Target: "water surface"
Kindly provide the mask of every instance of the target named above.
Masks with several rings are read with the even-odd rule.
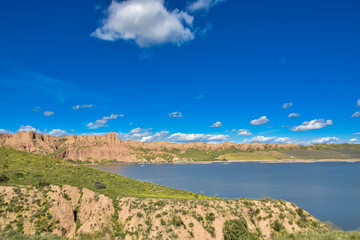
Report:
[[[329,163],[243,163],[185,164],[123,165],[96,166],[98,168],[132,178],[171,187],[199,193],[203,190],[206,195],[214,196],[216,194],[224,198],[260,198],[267,196],[277,199],[283,199],[294,203],[308,211],[317,218],[323,221],[331,221],[344,230],[357,230],[360,226],[360,163],[333,162]]]

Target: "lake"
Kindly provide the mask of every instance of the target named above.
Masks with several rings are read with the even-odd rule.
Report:
[[[240,162],[238,163],[186,164],[121,165],[96,166],[97,168],[128,177],[157,184],[199,193],[203,191],[206,195],[213,196],[217,194],[223,198],[261,198],[266,196],[277,199],[281,199],[292,202],[303,208],[317,218],[325,222],[330,221],[344,230],[355,230],[360,228],[360,163],[331,162],[327,163],[270,163]]]

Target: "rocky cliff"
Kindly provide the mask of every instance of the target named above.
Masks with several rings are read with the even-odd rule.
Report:
[[[243,152],[270,150],[286,150],[299,147],[295,144],[275,144],[253,143],[239,144],[230,142],[226,142],[221,144],[189,143],[181,144],[166,142],[154,142],[148,143],[133,141],[127,141],[119,140],[116,133],[109,133],[103,136],[84,136],[72,135],[64,137],[57,137],[31,132],[22,132],[15,134],[0,134],[0,147],[6,147],[40,154],[53,155],[62,159],[68,159],[85,161],[104,160],[111,160],[123,162],[153,162],[176,161],[196,161],[199,154],[203,154],[202,160],[214,160],[223,153],[245,151]],[[205,158],[207,153],[210,159]]]
[[[81,239],[116,239],[116,235],[128,240],[135,239],[224,239],[224,226],[229,223],[233,228],[232,220],[242,220],[246,227],[241,226],[233,232],[245,231],[244,234],[249,234],[256,237],[247,239],[269,239],[278,232],[285,231],[292,233],[313,230],[325,230],[329,228],[303,210],[288,202],[270,199],[254,200],[226,200],[222,199],[208,200],[155,199],[121,198],[112,199],[108,197],[91,191],[85,188],[77,188],[65,185],[61,187],[52,185],[41,188],[37,188],[29,186],[15,187],[0,186],[0,228],[4,231],[15,230],[29,235],[50,233],[69,238],[84,237]]]

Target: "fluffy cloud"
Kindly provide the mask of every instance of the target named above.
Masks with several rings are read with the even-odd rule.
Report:
[[[265,116],[260,117],[259,119],[255,119],[249,122],[253,125],[262,125],[267,123],[271,120],[267,119],[267,117]]]
[[[193,134],[177,133],[170,135],[168,131],[162,131],[153,133],[150,129],[135,128],[128,133],[124,133],[120,132],[118,134],[119,139],[126,140],[134,140],[144,142],[157,142],[164,141],[178,143],[194,142],[217,143],[221,143],[227,141],[228,137],[227,135],[215,134]]]
[[[60,137],[67,136],[68,134],[66,130],[57,129],[53,129],[53,130],[49,132],[50,137],[51,136],[55,136]]]
[[[287,137],[268,137],[260,136],[256,136],[250,139],[246,139],[242,142],[247,143],[257,142],[266,143],[273,143],[282,144],[287,143],[291,143],[295,140],[293,140]]]
[[[340,139],[336,137],[324,137],[322,138],[318,138],[314,139],[309,142],[311,144],[317,144],[332,143],[336,143],[340,141]]]
[[[283,106],[284,110],[285,109],[289,108],[293,106],[293,103],[291,102],[287,103],[284,103]]]
[[[196,0],[196,1],[190,4],[187,8],[188,11],[193,12],[201,10],[207,10],[219,3],[222,2],[226,1],[224,0]]]
[[[358,99],[357,102],[357,106],[360,107],[360,99]]]
[[[352,118],[360,117],[360,112],[358,111],[356,112],[352,115]]]
[[[87,127],[90,129],[96,129],[102,127],[107,127],[107,125],[106,125],[108,120],[113,119],[117,119],[119,117],[123,117],[123,115],[121,114],[112,114],[109,116],[105,116],[101,119],[94,121],[96,122],[91,122],[87,124]]]
[[[323,119],[315,119],[308,122],[303,122],[301,125],[290,128],[291,131],[306,131],[316,129],[320,129],[327,126],[332,125],[334,125],[333,124],[332,120],[326,120],[326,121]]]
[[[12,131],[3,129],[0,129],[0,134],[12,134]]]
[[[38,133],[42,133],[41,131],[31,126],[27,125],[25,126],[20,126],[19,130],[16,132],[29,132],[27,131]]]
[[[182,113],[180,112],[171,112],[173,113],[169,113],[169,117],[174,117],[179,118],[183,117]]]
[[[245,136],[249,136],[253,134],[249,131],[251,130],[244,129],[240,129],[238,130],[234,129],[230,132],[235,132],[238,134],[236,135]]]
[[[215,122],[215,123],[210,126],[212,127],[216,127],[214,128],[222,127],[222,123],[218,121],[219,122]]]
[[[49,116],[53,115],[55,113],[50,111],[49,111],[45,111],[44,110],[43,115],[48,117]]]
[[[296,113],[292,113],[288,115],[288,118],[292,118],[290,117],[296,118],[300,117],[300,114]]]
[[[121,39],[134,41],[139,47],[147,47],[169,43],[180,45],[195,38],[194,33],[191,29],[193,22],[193,17],[184,11],[180,11],[177,9],[171,11],[165,8],[164,0],[129,0],[118,2],[113,0],[107,10],[107,14],[100,27],[95,30],[91,35],[103,40],[112,41]]]
[[[91,108],[94,106],[91,104],[85,104],[83,105],[77,105],[72,107],[73,110],[79,110],[81,108]]]
[[[353,143],[357,141],[359,139],[357,138],[353,138],[348,141],[351,143]]]

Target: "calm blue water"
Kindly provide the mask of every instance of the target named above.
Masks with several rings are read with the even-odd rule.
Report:
[[[344,230],[355,230],[360,228],[360,163],[278,163],[274,164],[262,163],[232,163],[228,164],[218,163],[211,164],[193,164],[177,165],[171,164],[149,165],[98,166],[98,168],[132,178],[171,187],[199,193],[203,190],[206,195],[214,196],[216,194],[224,198],[259,198],[267,196],[292,202],[303,208],[322,221],[331,221]]]

